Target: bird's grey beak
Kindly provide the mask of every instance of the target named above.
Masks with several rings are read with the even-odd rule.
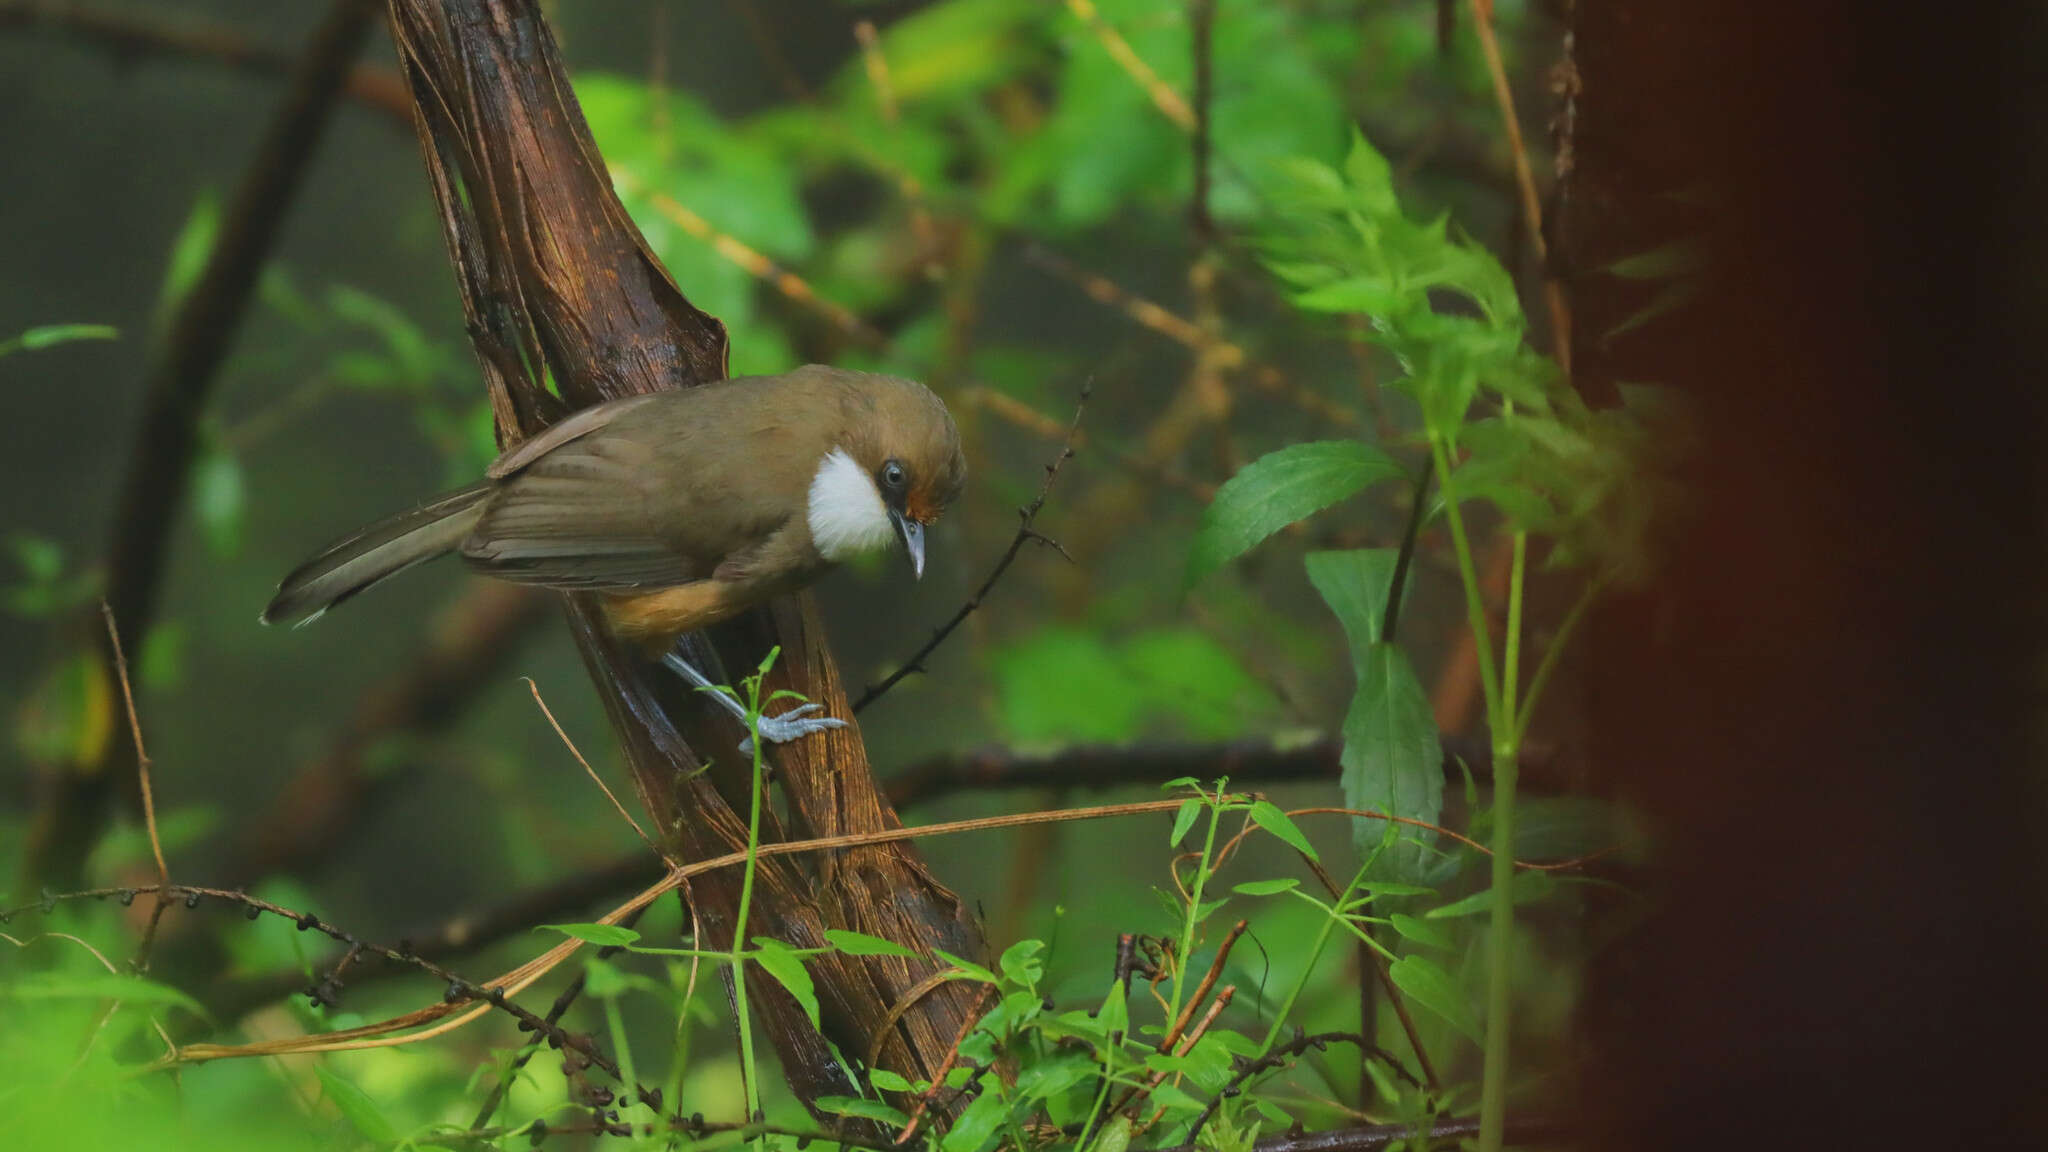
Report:
[[[916,578],[921,578],[925,562],[924,525],[902,513],[892,510],[890,516],[904,544]]]

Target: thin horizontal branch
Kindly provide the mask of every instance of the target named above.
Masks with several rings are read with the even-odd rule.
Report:
[[[1079,745],[1043,753],[1019,753],[1002,746],[932,757],[888,779],[889,798],[900,808],[910,808],[957,792],[1014,789],[1096,790],[1131,785],[1155,785],[1187,775],[1206,780],[1227,776],[1234,785],[1336,778],[1340,770],[1341,740],[1322,738],[1293,743],[1256,739],[1217,743],[1155,743],[1124,745]],[[1491,772],[1491,752],[1484,737],[1443,736],[1444,771],[1457,778],[1461,763],[1479,777]],[[1552,749],[1525,748],[1522,761],[1523,782],[1556,779],[1556,757]]]

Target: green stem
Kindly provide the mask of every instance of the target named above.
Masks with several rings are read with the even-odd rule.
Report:
[[[1514,805],[1518,767],[1511,738],[1496,744],[1494,770],[1494,829],[1490,878],[1492,899],[1488,940],[1488,974],[1482,1092],[1480,1146],[1482,1152],[1497,1152],[1502,1147],[1506,1108],[1510,1001],[1509,970],[1511,960]]]
[[[1492,645],[1478,577],[1457,497],[1454,491],[1447,446],[1441,436],[1431,435],[1430,444],[1451,533],[1465,595],[1469,626],[1473,634],[1483,689],[1491,716],[1500,697],[1500,687],[1493,658]]]
[[[1268,1031],[1259,1048],[1259,1056],[1269,1052],[1289,1017],[1295,1004],[1313,972],[1338,919],[1338,915],[1330,915],[1323,918],[1300,976],[1275,1014]],[[1341,908],[1346,905],[1363,880],[1371,864],[1370,858],[1354,875],[1337,899],[1334,908]]]
[[[745,976],[745,935],[757,865],[762,787],[762,741],[759,731],[759,683],[757,679],[753,684],[749,709],[749,725],[752,735],[752,766],[747,851],[733,937],[733,948],[729,960],[734,992],[748,1120],[752,1121],[761,1111]]]
[[[1219,780],[1211,812],[1203,851],[1195,877],[1179,949],[1175,962],[1176,968],[1173,990],[1166,1019],[1167,1027],[1178,1019],[1182,1000],[1188,982],[1187,977],[1205,884],[1208,877],[1221,811],[1225,780]]]
[[[1514,533],[1504,646],[1503,691],[1489,707],[1494,747],[1493,832],[1485,1040],[1482,1082],[1480,1152],[1498,1152],[1504,1139],[1511,1016],[1510,966],[1512,961],[1514,828],[1519,742],[1516,693],[1518,688],[1527,545],[1526,533]]]

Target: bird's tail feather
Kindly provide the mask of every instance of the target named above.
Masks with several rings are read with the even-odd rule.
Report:
[[[261,617],[263,623],[293,622],[296,626],[311,622],[331,607],[391,575],[455,549],[476,525],[492,485],[487,481],[440,496],[422,506],[379,522],[337,542],[287,575]]]

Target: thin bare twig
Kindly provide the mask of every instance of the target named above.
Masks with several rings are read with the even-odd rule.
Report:
[[[533,678],[525,677],[533,698],[557,736],[615,809],[648,847],[658,855],[667,856],[646,833],[590,764],[566,733],[543,699]]]
[[[1474,23],[1508,138],[1522,214],[1532,250],[1537,254],[1545,299],[1553,329],[1553,348],[1559,365],[1568,377],[1571,371],[1569,310],[1561,286],[1549,267],[1547,243],[1543,228],[1541,204],[1495,28],[1493,0],[1470,0]]]
[[[954,615],[932,635],[930,639],[896,670],[878,684],[866,688],[851,708],[857,714],[911,673],[924,670],[923,662],[978,608],[1013,562],[1026,543],[1034,541],[1067,555],[1057,541],[1038,532],[1034,527],[1034,519],[1043,507],[1065,462],[1075,455],[1074,438],[1078,433],[1093,383],[1083,387],[1062,451],[1045,469],[1045,477],[1037,496],[1019,511],[1020,523],[1010,543],[982,583]]]
[[[997,994],[996,985],[985,985],[975,1008],[969,1011],[943,1062],[930,1079],[929,1087],[920,1094],[904,1126],[895,1137],[893,1143],[900,1145],[906,1142],[914,1135],[931,1104],[945,1089],[945,1081],[959,1060],[961,1046],[979,1023],[983,1013],[983,1004]]]
[[[153,853],[160,883],[166,886],[170,884],[167,864],[161,843],[155,812],[151,774],[152,763],[146,751],[135,703],[128,665],[111,607],[102,598],[100,608],[116,671],[136,752],[138,779],[148,839]]]

